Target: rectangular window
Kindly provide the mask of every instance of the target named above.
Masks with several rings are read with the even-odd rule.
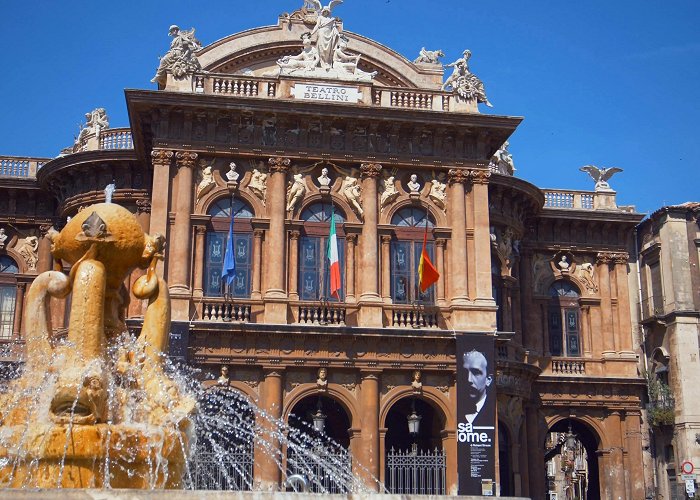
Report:
[[[396,304],[406,304],[416,302],[427,304],[434,304],[434,286],[429,287],[424,293],[420,291],[418,271],[422,249],[422,241],[395,241],[391,242],[390,252],[391,258],[391,299]],[[426,248],[430,260],[435,266],[434,249],[434,242],[428,242]]]
[[[13,333],[13,329],[16,297],[16,286],[0,286],[0,339],[10,339]]]
[[[229,290],[225,291],[225,282],[222,278],[222,273],[228,232],[208,232],[205,259],[204,294],[209,297],[222,297],[226,291],[230,296],[237,298],[249,298],[251,290],[252,268],[252,238],[250,233],[234,233],[233,247],[235,266],[235,272],[232,284]]]
[[[562,356],[563,352],[562,340],[563,332],[561,321],[561,311],[557,308],[549,309],[549,349],[552,356]]]
[[[651,301],[653,309],[652,314],[663,314],[663,294],[662,279],[660,263],[657,261],[649,265],[651,288],[651,292],[652,294]]]
[[[330,274],[329,270],[330,264],[327,254],[328,237],[304,236],[300,238],[299,249],[299,293],[300,299],[306,301],[326,300],[334,302],[339,300],[330,296]],[[344,300],[345,271],[344,238],[338,238],[338,253],[341,275],[340,302]]]

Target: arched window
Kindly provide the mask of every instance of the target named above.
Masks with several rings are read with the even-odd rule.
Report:
[[[253,212],[249,205],[237,198],[233,198],[233,215],[234,219],[233,244],[235,267],[235,274],[231,287],[227,290],[222,275],[223,266],[232,210],[232,201],[229,197],[218,200],[209,210],[208,214],[212,217],[206,240],[204,280],[203,287],[205,296],[216,297],[226,294],[232,297],[241,298],[249,298],[251,291],[252,267],[252,229],[251,220]]]
[[[580,292],[577,287],[568,281],[557,281],[549,289],[550,302],[549,307],[549,351],[554,356],[570,356],[575,357],[581,355],[580,340],[580,325],[579,302]]]
[[[418,269],[426,226],[428,230],[427,252],[432,263],[435,264],[435,252],[431,229],[435,226],[435,221],[424,208],[416,207],[408,207],[398,211],[392,218],[391,223],[394,227],[390,251],[391,257],[391,297],[393,302],[397,304],[404,304],[418,302],[430,304],[434,303],[434,286],[429,287],[423,294],[419,288]]]
[[[328,250],[328,241],[330,230],[330,222],[332,210],[335,214],[336,232],[338,243],[338,248],[341,277],[340,301],[344,301],[345,275],[345,237],[343,225],[346,219],[336,206],[334,209],[330,203],[316,203],[302,210],[301,218],[304,222],[299,248],[299,282],[298,286],[300,299],[313,301],[322,299],[333,301],[338,301],[338,299],[330,296],[330,280]]]
[[[16,281],[13,275],[19,272],[18,266],[14,260],[6,255],[0,255],[0,339],[8,339],[12,337],[13,333],[15,311],[17,291]]]

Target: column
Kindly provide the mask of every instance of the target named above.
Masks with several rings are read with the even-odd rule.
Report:
[[[490,306],[494,305],[491,286],[491,253],[489,224],[488,185],[490,172],[486,170],[471,170],[470,175],[472,183],[471,195],[474,218],[474,228],[475,269],[469,273],[475,276],[476,294],[475,298],[477,302],[482,302]]]
[[[203,274],[204,268],[206,235],[207,227],[202,225],[197,225],[195,228],[195,238],[194,261],[194,270],[193,285],[194,291],[193,296],[199,298],[203,297],[203,282],[204,278]]]
[[[379,376],[381,372],[377,371],[362,371],[361,394],[362,434],[362,440],[364,453],[363,462],[366,469],[373,477],[378,478],[380,474],[379,439]],[[366,477],[365,482],[369,488],[376,491],[378,486],[370,477]]]
[[[289,296],[290,300],[299,300],[298,287],[299,279],[298,272],[298,264],[299,260],[298,255],[298,248],[300,235],[300,231],[296,230],[290,232],[289,268],[290,269],[289,276],[289,284],[288,282]]]
[[[360,326],[369,327],[374,326],[379,327],[383,326],[383,315],[378,285],[378,267],[379,263],[377,223],[378,218],[377,181],[382,169],[381,164],[369,163],[361,164],[362,188],[362,200],[364,215],[361,237],[359,244],[361,273],[360,278]]]
[[[631,498],[644,498],[645,494],[645,484],[642,448],[641,412],[637,411],[627,411],[625,418],[625,448],[627,451],[628,458]]]
[[[264,230],[260,229],[254,229],[253,234],[253,269],[251,298],[254,300],[260,300],[262,296],[261,293],[261,288],[262,242],[264,234]]]
[[[629,284],[627,271],[628,261],[628,254],[624,253],[617,253],[614,257],[617,287],[617,296],[620,307],[618,308],[619,316],[619,329],[618,350],[630,356],[635,356],[632,327],[629,308],[624,306],[630,302]]]
[[[529,494],[531,498],[545,499],[545,490],[544,449],[543,445],[544,439],[540,439],[539,433],[537,405],[533,404],[526,404],[527,445],[529,460]]]
[[[171,189],[170,168],[174,154],[173,151],[161,149],[154,149],[151,153],[151,157],[153,168],[153,181],[152,188],[150,225],[148,232],[150,235],[161,234],[168,239],[168,224],[169,198]],[[165,276],[164,270],[165,262],[161,260],[157,265],[157,271],[159,276]]]
[[[381,292],[382,298],[385,303],[391,303],[391,260],[390,250],[391,236],[389,235],[382,235],[381,238]]]
[[[21,338],[22,322],[23,316],[24,302],[24,298],[27,284],[22,282],[18,282],[16,288],[15,308],[13,320],[13,338],[17,339]]]
[[[355,250],[357,243],[357,234],[347,234],[346,237],[346,295],[345,299],[346,303],[356,303],[355,290]]]
[[[254,482],[263,491],[276,491],[279,487],[281,480],[281,472],[275,460],[270,454],[280,449],[280,444],[275,434],[276,426],[264,420],[259,424],[262,439],[267,442],[269,449],[266,450],[264,445],[256,443],[254,450]],[[277,367],[264,367],[264,376],[261,405],[263,410],[274,419],[279,419],[282,415],[283,394],[282,387],[282,369]]]
[[[47,234],[52,225],[40,225],[40,236],[38,250],[38,258],[37,271],[39,274],[52,269],[51,241],[47,238]]]
[[[268,207],[270,219],[266,251],[271,265],[266,266],[265,323],[282,324],[287,323],[286,266],[285,267],[286,243],[285,221],[286,209],[286,175],[291,162],[289,158],[273,157],[268,160],[269,172],[267,187],[266,203]]]
[[[612,498],[617,499],[622,499],[626,498],[625,483],[624,479],[625,473],[623,462],[623,457],[621,419],[620,411],[612,411],[606,420],[606,427],[609,431],[608,435],[611,441],[618,446],[612,446],[609,450],[609,460],[605,478],[606,477],[609,489],[612,493]]]
[[[193,168],[198,155],[192,152],[180,151],[176,153],[176,167],[177,197],[173,202],[175,209],[175,219],[171,236],[168,241],[169,245],[166,254],[168,262],[168,278],[172,302],[172,316],[174,320],[188,321],[190,314],[190,301],[191,291],[190,287],[191,237],[191,226],[190,222],[193,199]]]
[[[445,294],[446,272],[444,258],[447,240],[443,238],[440,238],[435,241],[436,247],[436,263],[437,269],[440,274],[436,287],[437,294],[436,299],[437,305],[442,306],[446,306]]]
[[[455,430],[443,430],[441,433],[442,446],[447,458],[446,469],[446,479],[445,483],[447,495],[457,495],[458,489],[457,442]]]
[[[599,277],[600,287],[601,303],[600,307],[601,313],[601,328],[599,337],[603,337],[602,356],[608,356],[613,355],[615,351],[613,335],[611,334],[612,324],[610,274],[609,270],[611,259],[609,253],[598,253],[597,258],[597,268]]]
[[[467,305],[467,263],[466,230],[465,185],[469,181],[468,171],[460,169],[451,169],[448,173],[448,182],[450,186],[449,198],[452,232],[450,255],[450,266],[451,270],[450,283],[450,297],[453,305]]]

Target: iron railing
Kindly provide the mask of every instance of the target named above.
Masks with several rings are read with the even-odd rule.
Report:
[[[446,455],[444,449],[424,450],[415,451],[411,450],[401,451],[393,448],[387,453],[385,486],[391,494],[416,495],[446,495]]]

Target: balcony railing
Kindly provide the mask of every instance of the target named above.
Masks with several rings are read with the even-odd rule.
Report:
[[[99,142],[99,146],[100,150],[131,149],[133,149],[133,143],[131,130],[128,128],[115,128],[113,129],[106,129],[100,133]]]
[[[391,320],[391,327],[404,328],[439,328],[438,320],[439,316],[437,308],[421,306],[392,306],[389,311]]]
[[[319,302],[299,304],[296,310],[296,322],[300,324],[333,325],[344,326],[346,318],[346,309],[344,305],[325,302],[320,303]]]
[[[0,176],[4,177],[23,178],[35,178],[37,171],[50,159],[42,158],[16,157],[6,156],[0,156]]]

